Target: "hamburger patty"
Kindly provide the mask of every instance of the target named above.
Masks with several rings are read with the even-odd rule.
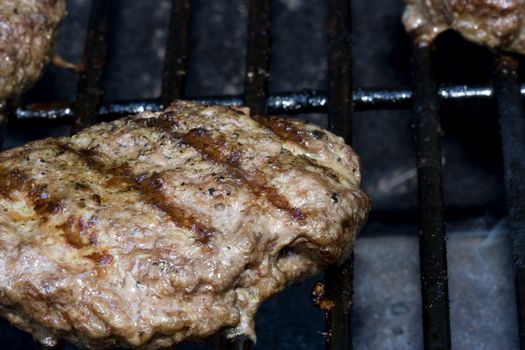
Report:
[[[52,52],[56,27],[65,14],[65,0],[2,0],[0,5],[0,102],[12,94],[18,93],[38,79],[44,66],[48,62]]]
[[[449,29],[457,31],[464,37],[471,41],[493,48],[497,48],[522,54],[525,54],[525,0],[475,0],[471,1],[461,0],[405,0],[407,4],[403,17],[404,27],[421,41],[426,42],[432,41],[439,33]]]
[[[299,281],[343,260],[351,249],[356,232],[366,219],[370,206],[368,198],[360,189],[360,170],[358,157],[342,139],[321,128],[301,122],[276,118],[250,117],[235,109],[178,101],[161,113],[146,112],[109,123],[98,124],[70,138],[46,139],[0,153],[0,270],[0,314],[45,344],[54,345],[60,337],[85,347],[113,347],[118,345],[149,348],[166,347],[184,341],[201,340],[223,329],[230,336],[245,334],[255,339],[253,318],[259,305],[291,283]]]

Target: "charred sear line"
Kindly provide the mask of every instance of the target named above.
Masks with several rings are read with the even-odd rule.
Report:
[[[321,179],[325,180],[323,179],[329,178],[337,182],[340,182],[341,180],[339,176],[334,170],[319,163],[313,159],[308,157],[308,156],[303,155],[299,155],[299,158],[309,165],[311,167],[315,169],[316,169],[316,171],[322,175]],[[325,181],[325,182],[328,186],[328,182]]]
[[[137,192],[145,202],[165,213],[177,226],[188,230],[195,233],[196,239],[199,243],[206,244],[210,242],[216,232],[214,228],[209,228],[202,224],[200,219],[188,208],[181,207],[171,202],[169,197],[164,193],[165,185],[161,174],[155,173],[149,176],[145,176],[135,175],[130,165],[126,163],[113,167],[109,167],[102,161],[99,153],[94,150],[86,149],[80,149],[78,150],[68,145],[61,146],[68,151],[75,154],[84,161],[87,166],[101,174],[110,176],[110,178],[106,183],[107,186],[116,187],[120,187]]]
[[[101,267],[105,267],[109,266],[112,262],[113,260],[113,256],[106,250],[104,250],[100,252],[94,252],[90,254],[85,256],[87,258],[91,260],[96,263],[96,265]]]
[[[252,118],[260,124],[263,127],[271,131],[282,140],[292,142],[297,144],[303,146],[310,136],[308,131],[300,129],[294,126],[291,122],[284,119],[275,117],[270,117],[256,116]]]
[[[33,205],[33,209],[38,214],[40,222],[47,222],[50,215],[57,214],[63,210],[65,205],[64,199],[51,195],[48,190],[47,185],[35,183],[27,174],[22,171],[17,169],[9,170],[2,168],[0,171],[0,194],[6,198],[12,200],[11,193],[17,190],[27,193],[29,199]]]
[[[218,163],[224,164],[224,165],[235,168],[235,172],[240,172],[239,163],[242,153],[234,148],[230,147],[223,136],[219,138],[213,138],[212,134],[207,130],[203,128],[196,128],[191,130],[186,134],[182,136],[182,141],[191,146],[208,158]]]
[[[225,165],[237,179],[243,182],[252,193],[257,197],[264,197],[274,206],[286,212],[293,218],[297,220],[302,221],[306,218],[305,214],[298,208],[292,207],[288,200],[274,188],[268,185],[262,180],[265,176],[255,176],[262,175],[259,171],[254,174],[248,174],[239,168],[242,153],[226,143],[224,136],[214,138],[210,132],[202,128],[197,128],[191,130],[182,137],[182,141],[191,146],[200,152],[207,158],[217,163]]]
[[[63,224],[56,226],[64,232],[64,236],[67,243],[74,247],[79,249],[85,247],[94,246],[98,246],[98,239],[96,233],[91,230],[91,228],[94,224],[95,218],[92,217],[89,221],[81,217],[70,216]]]
[[[138,183],[140,192],[150,203],[169,215],[172,220],[179,226],[195,232],[197,236],[196,240],[202,244],[206,244],[213,238],[215,230],[208,228],[200,223],[198,218],[186,208],[179,207],[171,203],[163,191],[165,187],[161,174],[155,173],[146,179],[138,178]]]

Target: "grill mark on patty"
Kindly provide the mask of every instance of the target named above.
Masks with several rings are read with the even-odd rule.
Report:
[[[154,128],[182,141],[196,150],[206,158],[219,164],[225,165],[235,178],[244,183],[251,193],[258,198],[263,197],[267,199],[273,206],[286,212],[295,220],[302,221],[306,220],[306,215],[298,208],[292,207],[288,200],[273,187],[269,186],[264,180],[264,174],[257,170],[255,175],[246,174],[240,167],[240,160],[242,156],[242,152],[228,144],[224,136],[214,138],[210,132],[203,128],[195,128],[184,134],[176,132],[174,128],[177,124],[175,112],[167,111],[157,118],[150,118],[138,120],[134,119],[138,124],[148,128]]]
[[[100,252],[94,252],[90,254],[85,256],[87,258],[93,261],[98,266],[102,267],[106,267],[111,264],[114,258],[113,257],[107,250],[104,250]]]
[[[292,142],[301,146],[304,146],[307,140],[308,131],[297,128],[293,123],[282,118],[272,117],[255,116],[251,118],[253,118],[258,124],[266,129],[270,130],[274,135],[278,136],[281,140],[286,141]]]
[[[207,158],[224,165],[233,173],[235,177],[242,181],[256,197],[264,197],[274,206],[286,212],[293,218],[300,221],[304,221],[306,217],[304,213],[298,208],[292,207],[288,200],[273,187],[267,185],[264,179],[262,172],[256,172],[256,176],[248,174],[239,168],[239,161],[242,155],[240,151],[235,149],[234,147],[228,146],[223,137],[217,138],[213,138],[210,132],[202,128],[196,128],[191,130],[181,138],[182,140],[199,151]]]
[[[4,168],[0,168],[0,194],[9,200],[13,200],[10,194],[16,190],[26,192],[35,212],[36,212],[39,217],[41,222],[47,222],[50,215],[57,214],[63,210],[65,206],[65,202],[64,199],[50,194],[46,184],[38,184],[31,179],[29,175],[19,169],[9,170]]]
[[[323,131],[315,130],[311,132],[298,128],[289,121],[281,118],[271,117],[256,116],[252,118],[261,126],[269,130],[281,140],[295,143],[303,149],[307,151],[306,142],[309,138],[322,139],[326,139],[326,135]],[[332,169],[305,155],[299,155],[299,157],[313,167],[322,172],[322,174],[338,182],[341,180],[339,175]]]
[[[329,178],[337,182],[340,182],[341,180],[339,176],[334,170],[319,163],[315,160],[305,155],[299,155],[298,157],[309,165],[317,170],[322,174],[321,179],[325,180],[324,183],[328,186],[326,187],[330,187],[328,181],[327,183],[326,178]]]
[[[98,246],[98,241],[96,232],[89,232],[94,223],[94,218],[89,219],[91,220],[86,220],[82,217],[69,216],[67,220],[63,224],[55,226],[64,232],[64,237],[67,243],[74,247],[78,249],[88,246]]]
[[[153,207],[165,213],[176,226],[186,229],[196,234],[196,240],[200,243],[205,244],[209,243],[217,231],[201,223],[198,217],[191,209],[178,206],[170,201],[168,197],[163,190],[165,186],[163,182],[161,173],[154,173],[147,177],[135,175],[130,165],[125,163],[109,169],[100,159],[100,154],[96,151],[92,149],[76,149],[67,144],[60,144],[61,149],[76,155],[80,159],[90,168],[104,175],[109,175],[110,179],[106,184],[110,186],[122,186],[137,192],[142,199]]]

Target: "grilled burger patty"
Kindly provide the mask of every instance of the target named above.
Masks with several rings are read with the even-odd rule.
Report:
[[[475,0],[471,1],[461,0],[405,0],[407,4],[403,17],[403,21],[406,29],[411,32],[421,41],[431,41],[440,33],[446,30],[451,29],[458,31],[461,35],[471,41],[494,48],[525,54],[525,0]]]
[[[291,283],[299,281],[347,257],[356,233],[365,220],[371,204],[360,188],[359,158],[340,138],[316,126],[278,118],[252,118],[237,110],[178,101],[161,113],[144,113],[91,127],[73,137],[43,140],[0,153],[0,313],[15,325],[31,333],[44,344],[54,345],[59,337],[89,348],[124,346],[152,348],[166,347],[182,341],[201,340],[221,330],[232,336],[243,333],[255,339],[253,317],[259,305]]]
[[[53,46],[55,30],[60,20],[65,14],[65,0],[1,0],[0,5],[0,101],[12,94],[20,92],[39,78],[44,65],[48,62]]]

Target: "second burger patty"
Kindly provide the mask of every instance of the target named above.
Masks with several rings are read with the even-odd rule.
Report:
[[[65,0],[1,0],[0,5],[0,102],[11,95],[18,93],[36,81],[40,76],[44,66],[49,60],[52,54],[56,27],[65,14],[66,4]]]
[[[472,1],[458,0],[405,0],[407,4],[403,17],[405,28],[419,40],[428,42],[432,40],[440,33],[449,29],[457,31],[464,37],[471,41],[493,48],[497,48],[518,53],[525,54],[525,0],[476,0]]]

